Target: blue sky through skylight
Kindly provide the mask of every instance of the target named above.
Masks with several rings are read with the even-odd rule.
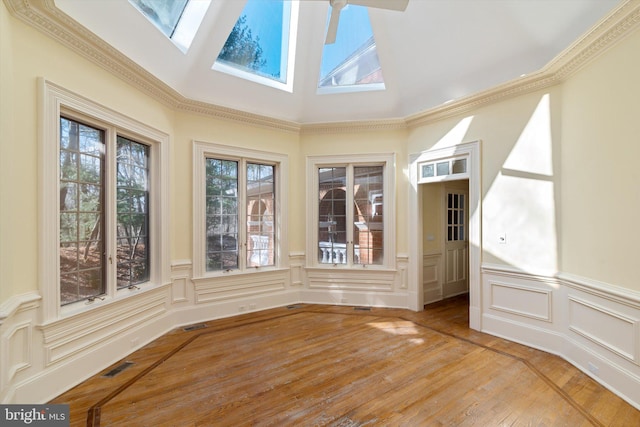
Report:
[[[266,62],[265,66],[259,70],[264,73],[271,76],[278,75],[281,69],[282,47],[283,21],[283,2],[279,0],[262,1],[248,0],[241,16],[246,15],[247,19],[246,23],[251,30],[254,36],[259,38]]]
[[[241,14],[217,59],[214,68],[235,74],[232,70],[218,65],[222,64],[230,66],[242,72],[264,77],[283,83],[287,83],[287,68],[289,60],[291,1],[273,0],[248,0]],[[241,77],[246,77],[246,75],[236,74]]]
[[[383,85],[383,81],[379,63],[372,29],[367,8],[362,6],[348,5],[341,10],[335,43],[324,45],[321,65],[319,87],[330,87],[372,84]],[[331,14],[330,7],[327,18],[327,27]]]

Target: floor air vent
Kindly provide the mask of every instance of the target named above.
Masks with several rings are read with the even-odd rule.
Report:
[[[183,330],[186,331],[191,331],[205,328],[206,326],[206,324],[202,323],[200,324],[196,324],[183,327]]]
[[[103,377],[107,377],[110,378],[114,377],[120,373],[134,364],[133,362],[125,362],[120,365],[104,374]]]
[[[371,307],[354,307],[354,310],[359,311],[371,311]]]

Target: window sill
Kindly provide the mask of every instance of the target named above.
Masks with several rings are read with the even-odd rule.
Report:
[[[85,314],[98,309],[108,307],[138,295],[144,294],[157,289],[161,288],[161,285],[148,282],[147,283],[136,285],[132,288],[124,288],[118,291],[115,296],[106,296],[97,297],[92,301],[85,300],[69,304],[60,308],[58,319],[52,321],[42,325],[46,327],[47,325],[55,323],[59,321],[72,318],[76,316]]]

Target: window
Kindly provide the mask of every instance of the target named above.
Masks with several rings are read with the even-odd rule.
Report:
[[[314,187],[308,192],[315,195],[308,208],[312,211],[316,232],[312,239],[313,245],[309,252],[313,255],[316,265],[342,267],[391,266],[395,262],[394,257],[395,244],[391,230],[393,223],[393,206],[384,202],[394,182],[393,155],[370,155],[367,163],[326,163],[333,158],[309,158],[309,168],[313,174],[310,181]]]
[[[131,4],[135,7],[185,54],[187,52],[210,4],[210,0],[199,0],[195,1],[187,0],[167,0],[163,1],[153,0],[129,0]]]
[[[385,86],[382,72],[378,57],[376,44],[370,22],[367,8],[363,6],[349,5],[341,9],[335,43],[324,44],[318,87],[318,93],[330,93],[350,91],[359,91],[384,90]],[[328,23],[333,9],[330,6],[328,17]]]
[[[194,147],[194,272],[198,277],[223,273],[253,271],[262,268],[274,268],[279,266],[279,256],[284,249],[284,236],[279,225],[283,220],[282,198],[279,189],[286,176],[286,156],[249,150],[244,150],[207,143],[195,142]]]
[[[213,65],[214,70],[219,71],[262,84],[283,90],[292,91],[293,70],[297,29],[298,1],[278,1],[248,0],[246,4]]]
[[[421,180],[437,181],[438,180],[446,180],[448,176],[455,175],[454,179],[459,179],[461,175],[467,175],[467,158],[452,158],[435,162],[423,163],[419,164],[420,176]]]
[[[108,262],[106,241],[110,239],[106,225],[113,210],[106,196],[108,185],[106,178],[109,163],[116,160],[116,236],[115,241],[117,288],[129,287],[149,280],[149,255],[148,168],[149,146],[118,136],[115,157],[107,148],[104,131],[65,117],[60,118],[60,293],[62,305],[98,297],[106,293],[109,280],[109,264],[114,260],[111,254]]]
[[[116,298],[125,297],[133,292],[162,283],[170,276],[165,266],[169,264],[168,239],[168,180],[164,171],[168,170],[168,136],[42,80],[43,102],[43,131],[40,140],[40,194],[41,284],[45,321],[51,321]]]

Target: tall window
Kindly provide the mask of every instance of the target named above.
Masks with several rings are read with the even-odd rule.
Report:
[[[281,199],[278,189],[286,173],[285,156],[196,142],[194,148],[194,270],[196,276],[219,273],[250,271],[264,267],[278,267],[279,255],[282,251],[282,238],[278,224],[282,219]]]
[[[39,251],[40,291],[42,295],[42,321],[46,323],[72,316],[118,298],[123,298],[157,284],[167,283],[170,277],[169,210],[169,135],[71,92],[41,78],[38,83],[42,98],[41,131],[39,142]]]
[[[316,227],[313,251],[317,265],[346,266],[386,266],[391,264],[394,243],[389,228],[393,207],[385,205],[385,194],[389,192],[393,181],[392,155],[371,155],[372,163],[359,163],[328,164],[332,159],[341,160],[354,160],[344,156],[310,158],[308,164],[314,175],[310,181],[314,187],[315,198],[309,208],[313,210]]]
[[[117,289],[129,287],[149,280],[149,221],[148,200],[149,146],[121,137],[117,137],[116,153],[112,153],[105,141],[105,131],[66,117],[60,117],[60,181],[59,185],[60,197],[59,223],[60,227],[60,295],[61,305],[98,297],[107,293],[109,285],[114,282]],[[112,188],[107,172],[111,162],[116,162],[116,206],[110,206],[107,188]],[[107,225],[112,217],[116,218],[115,237]],[[115,244],[115,255],[109,251]],[[115,259],[115,272],[111,269]]]

